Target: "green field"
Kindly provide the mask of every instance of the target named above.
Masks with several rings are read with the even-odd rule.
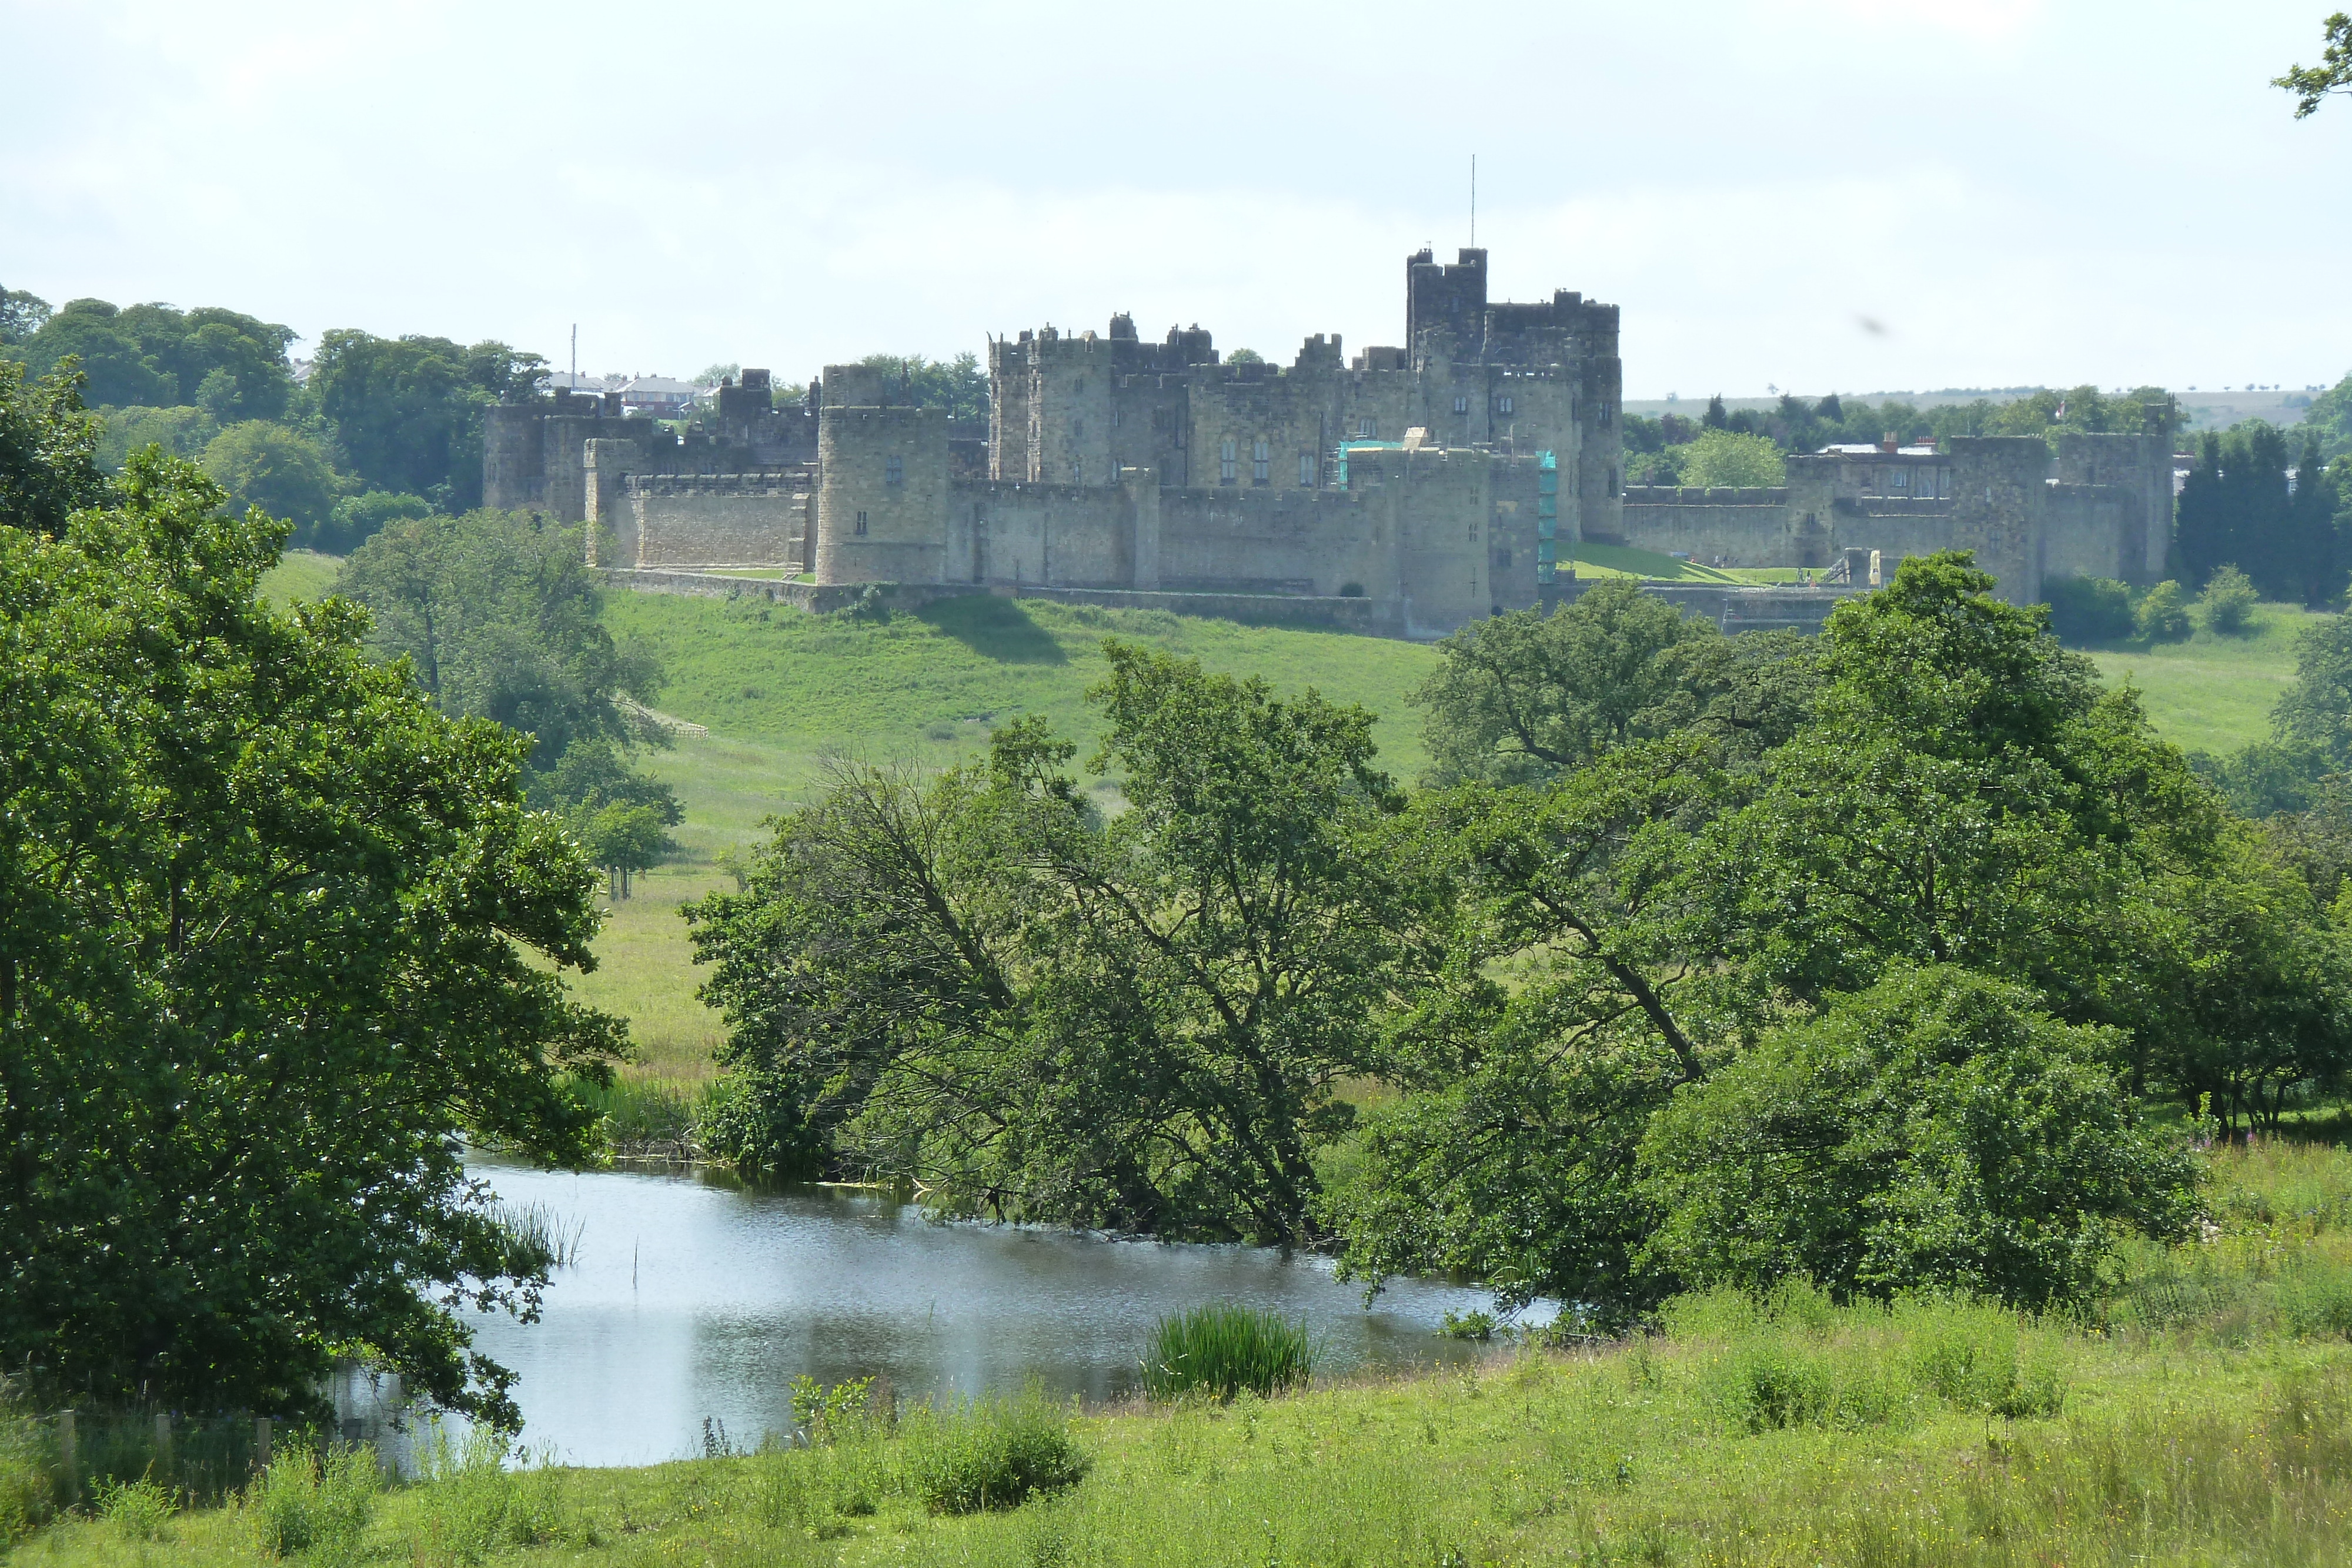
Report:
[[[1066,736],[1091,744],[1098,728],[1084,693],[1106,674],[1101,643],[1114,636],[1197,659],[1212,671],[1262,676],[1280,691],[1313,687],[1335,701],[1360,704],[1377,715],[1381,762],[1402,781],[1413,781],[1428,764],[1408,695],[1436,664],[1430,646],[1333,631],[1246,626],[1167,613],[971,595],[880,620],[807,613],[759,601],[619,592],[607,596],[607,618],[616,635],[639,640],[656,653],[668,678],[657,707],[759,751],[682,762],[681,786],[700,776],[744,779],[769,766],[783,788],[803,784],[826,751],[937,765],[978,754],[992,724],[1039,714]]]
[[[806,1564],[1387,1565],[1441,1568],[1504,1563],[2312,1565],[2343,1562],[2352,1528],[2352,1158],[2336,1151],[2276,1145],[2216,1154],[2208,1232],[2173,1250],[2138,1243],[2115,1291],[2087,1316],[2037,1319],[1986,1305],[1927,1299],[1837,1308],[1799,1284],[1761,1303],[1724,1293],[1668,1303],[1654,1333],[1580,1352],[1504,1350],[1484,1364],[1218,1404],[1119,1407],[1084,1417],[1030,1407],[1021,1421],[910,1410],[898,1425],[846,1420],[814,1442],[635,1469],[499,1469],[486,1453],[424,1485],[347,1492],[358,1534],[320,1542],[303,1560],[342,1563],[705,1565]],[[12,1560],[53,1568],[162,1563],[259,1568],[261,1530],[288,1518],[331,1522],[325,1494],[291,1486],[280,1497],[178,1514],[139,1496],[40,1530]],[[1074,1487],[1021,1500],[1019,1457],[1074,1438],[1090,1463]]]
[[[2098,650],[2090,654],[2109,684],[2129,683],[2140,691],[2147,713],[2160,735],[2187,749],[2222,753],[2269,737],[2271,709],[2294,677],[2296,636],[2322,616],[2294,605],[2261,605],[2252,634],[2221,638],[2201,630],[2189,642],[2130,650]]]
[[[341,558],[299,549],[286,551],[278,564],[265,575],[261,585],[263,597],[280,606],[300,600],[322,597],[331,590],[342,563]]]

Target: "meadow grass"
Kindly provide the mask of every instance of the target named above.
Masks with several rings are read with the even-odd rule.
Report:
[[[499,1466],[488,1451],[443,1457],[422,1481],[372,1494],[349,1482],[335,1520],[365,1519],[332,1561],[414,1564],[1212,1564],[1716,1563],[1719,1564],[2340,1563],[2352,1547],[2352,1354],[2342,1332],[2221,1306],[2163,1319],[2106,1313],[2036,1319],[1978,1302],[1928,1299],[1839,1306],[1796,1281],[1764,1300],[1716,1291],[1670,1302],[1650,1335],[1576,1354],[1520,1346],[1467,1368],[1326,1385],[1281,1396],[1125,1407],[1082,1418],[1032,1396],[826,1423],[812,1446],[775,1437],[758,1448],[625,1471]],[[2274,1144],[2213,1154],[2210,1226],[2202,1239],[2127,1263],[2268,1285],[2352,1258],[2352,1155]],[[66,1568],[169,1562],[204,1568],[267,1563],[268,1486],[228,1506],[167,1514],[143,1503],[116,1519],[85,1510],[35,1532],[13,1561]],[[294,1477],[298,1512],[313,1508],[309,1481]]]
[[[2092,650],[2089,654],[2110,686],[2128,682],[2138,690],[2148,718],[2163,737],[2187,749],[2223,753],[2270,737],[2270,710],[2294,679],[2296,637],[2323,616],[2297,606],[2272,603],[2260,606],[2248,634],[2224,637],[2201,629],[2188,642],[2139,648]]]
[[[849,614],[815,615],[751,599],[720,600],[614,591],[607,596],[607,621],[617,635],[637,639],[657,655],[668,679],[656,706],[742,746],[766,749],[765,786],[786,793],[804,788],[829,750],[938,765],[979,755],[993,725],[1035,714],[1090,750],[1101,726],[1084,693],[1108,673],[1100,644],[1113,636],[1199,660],[1213,672],[1261,676],[1281,692],[1314,687],[1332,701],[1360,704],[1378,716],[1379,764],[1407,782],[1427,768],[1419,715],[1405,699],[1436,664],[1434,650],[1423,644],[1317,629],[1248,626],[1154,611],[1108,609],[977,595],[943,601],[915,613],[873,618]],[[757,771],[753,752],[700,765],[741,775]]]
[[[606,920],[593,945],[597,968],[568,977],[569,988],[580,1000],[627,1019],[640,1060],[623,1070],[623,1075],[692,1084],[712,1076],[711,1053],[724,1034],[721,1017],[694,994],[703,973],[695,967],[680,906],[719,888],[733,888],[732,877],[708,865],[687,863],[660,866],[636,876],[630,898],[606,904]]]
[[[280,609],[297,601],[320,599],[329,592],[343,563],[342,558],[310,550],[290,549],[283,553],[278,563],[264,575],[259,588],[263,598]]]

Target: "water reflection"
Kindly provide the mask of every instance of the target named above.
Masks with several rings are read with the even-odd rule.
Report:
[[[905,1398],[1015,1389],[1034,1375],[1054,1394],[1100,1401],[1130,1392],[1145,1335],[1158,1316],[1212,1299],[1229,1298],[1307,1318],[1327,1348],[1324,1370],[1424,1364],[1477,1354],[1433,1333],[1443,1314],[1490,1306],[1484,1291],[1415,1281],[1394,1286],[1367,1312],[1359,1288],[1333,1281],[1327,1260],[1286,1260],[1265,1249],[1109,1241],[1059,1232],[930,1223],[919,1209],[874,1194],[831,1189],[756,1192],[687,1175],[543,1173],[483,1160],[477,1169],[510,1203],[543,1202],[583,1228],[578,1263],[557,1275],[537,1325],[492,1315],[478,1319],[478,1348],[517,1373],[525,1442],[574,1464],[654,1463],[698,1449],[706,1416],[743,1442],[790,1427],[790,1379],[886,1375]]]

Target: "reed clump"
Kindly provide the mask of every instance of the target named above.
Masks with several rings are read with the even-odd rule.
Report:
[[[1306,1385],[1312,1374],[1317,1352],[1305,1323],[1288,1322],[1273,1312],[1227,1301],[1208,1303],[1159,1321],[1141,1368],[1146,1395],[1160,1401],[1205,1395],[1228,1402],[1245,1391],[1263,1396]]]

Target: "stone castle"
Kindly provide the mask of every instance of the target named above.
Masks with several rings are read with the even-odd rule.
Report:
[[[1423,250],[1407,258],[1404,344],[1345,356],[1338,337],[1307,337],[1290,366],[1223,360],[1197,325],[1146,343],[1123,314],[1102,334],[1040,329],[990,342],[986,424],[908,403],[887,374],[866,366],[828,366],[802,406],[773,407],[769,372],[752,370],[719,392],[714,419],[686,440],[583,394],[491,409],[485,445],[485,503],[584,523],[597,565],[641,573],[777,569],[827,588],[872,583],[1158,603],[1214,611],[1281,604],[1388,635],[1434,636],[1485,614],[1534,605],[1568,588],[1567,546],[1616,542],[1731,565],[1813,567],[1969,547],[2016,600],[2038,599],[2043,577],[2073,572],[2153,581],[2170,536],[2172,413],[2152,408],[2141,434],[2067,437],[2055,460],[2038,438],[1963,440],[1937,448],[1839,449],[1790,460],[1787,486],[1750,492],[1623,487],[1618,309],[1563,290],[1534,305],[1489,301],[1486,251],[1465,248],[1450,265]]]

